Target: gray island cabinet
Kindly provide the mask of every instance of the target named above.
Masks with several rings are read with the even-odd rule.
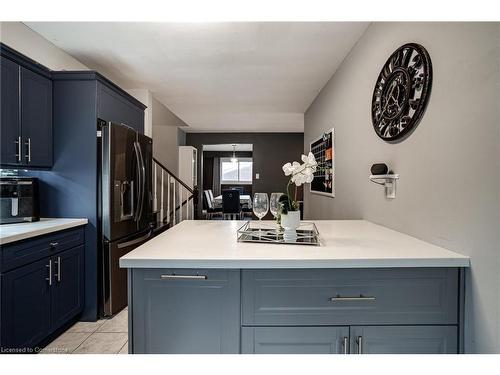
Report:
[[[464,268],[469,266],[469,258],[365,221],[315,221],[322,236],[322,247],[236,243],[235,230],[242,222],[185,221],[121,258],[121,266],[129,269],[129,352],[134,353],[321,353],[344,354],[385,353],[461,353],[463,345],[463,332]]]

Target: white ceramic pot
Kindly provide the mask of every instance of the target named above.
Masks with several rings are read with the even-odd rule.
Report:
[[[283,236],[285,241],[295,241],[297,238],[297,234],[296,230],[300,224],[300,211],[288,211],[288,214],[281,214],[281,225],[285,231]]]

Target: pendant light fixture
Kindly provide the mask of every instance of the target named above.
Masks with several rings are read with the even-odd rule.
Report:
[[[233,155],[231,159],[230,159],[232,163],[236,163],[238,162],[238,158],[237,160],[235,153],[236,144],[234,144],[232,145],[233,149]]]

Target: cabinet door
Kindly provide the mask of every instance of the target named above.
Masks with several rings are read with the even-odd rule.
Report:
[[[63,325],[82,311],[84,299],[84,246],[82,245],[63,252],[53,257],[54,277],[52,292],[52,330],[56,329]]]
[[[0,57],[0,67],[1,75],[0,82],[1,86],[0,91],[1,108],[0,109],[0,137],[1,141],[0,148],[1,152],[0,161],[1,164],[18,164],[18,159],[17,155],[19,151],[18,138],[21,136],[19,110],[20,112],[19,101],[19,65],[6,58]]]
[[[351,329],[351,353],[358,354],[457,354],[458,350],[457,341],[457,326],[452,326],[353,326]]]
[[[239,270],[201,270],[133,269],[131,282],[132,286],[132,327],[132,352],[137,353],[196,354],[239,353],[240,337],[240,301],[239,297],[240,283]]]
[[[28,166],[43,167],[51,167],[53,150],[52,145],[52,84],[51,80],[22,67],[21,69],[21,118],[22,140],[22,163]]]
[[[247,354],[347,354],[348,349],[349,327],[242,327],[242,353]]]
[[[133,128],[138,132],[142,134],[144,133],[144,111],[129,101],[117,92],[106,86],[101,83],[98,83],[98,117],[104,120],[124,124]]]
[[[50,288],[48,279],[49,275],[49,259],[45,258],[39,261],[6,273],[2,275],[1,306],[1,346],[11,348],[27,348],[35,346],[50,333]]]

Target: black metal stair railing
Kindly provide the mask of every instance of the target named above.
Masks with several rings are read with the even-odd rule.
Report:
[[[181,180],[158,160],[153,157],[153,211],[157,220],[157,226],[161,227],[165,225],[173,226],[187,219],[194,219],[194,190]]]

